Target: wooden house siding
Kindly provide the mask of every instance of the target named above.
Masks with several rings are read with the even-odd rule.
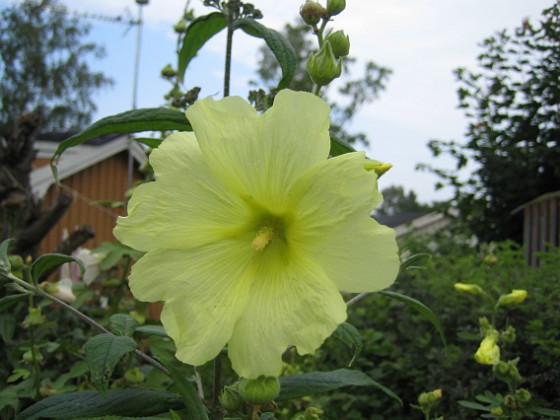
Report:
[[[128,171],[127,160],[127,152],[121,152],[80,171],[61,181],[60,187],[54,185],[50,186],[43,202],[45,206],[51,205],[57,196],[60,188],[64,193],[74,196],[74,201],[63,217],[42,241],[40,248],[40,253],[52,252],[60,242],[64,229],[71,233],[76,226],[85,224],[93,226],[95,230],[95,237],[83,245],[88,248],[93,248],[99,246],[101,242],[114,240],[112,233],[118,215],[124,214],[124,208],[112,208],[89,204],[93,200],[112,200],[123,201],[127,188]],[[139,174],[135,174],[135,179],[139,178]]]
[[[537,255],[540,252],[546,251],[549,245],[556,246],[560,246],[560,191],[543,195],[524,205],[519,209],[523,209],[524,215],[524,224],[523,241],[525,249],[525,257],[527,262],[531,265],[537,267],[539,263]]]

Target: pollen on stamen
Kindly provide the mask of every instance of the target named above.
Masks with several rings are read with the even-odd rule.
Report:
[[[272,227],[268,226],[263,226],[265,227],[260,228],[252,242],[251,246],[254,251],[262,252],[266,247],[274,238],[274,231]]]

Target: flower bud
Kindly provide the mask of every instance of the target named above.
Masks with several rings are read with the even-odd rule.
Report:
[[[418,401],[421,407],[425,409],[429,409],[431,408],[441,399],[442,395],[442,391],[441,389],[437,389],[430,392],[421,393],[419,397],[418,396]]]
[[[345,9],[346,5],[346,0],[327,0],[327,6],[326,10],[328,15],[331,16],[335,16],[339,14]]]
[[[185,20],[183,19],[182,19],[174,25],[173,28],[176,33],[181,34],[186,33],[187,29],[187,24]]]
[[[498,262],[498,258],[494,255],[493,254],[489,254],[484,257],[483,262],[484,263],[487,265],[496,265]]]
[[[495,407],[491,409],[491,414],[492,414],[497,417],[499,417],[503,416],[503,409],[500,407]]]
[[[305,4],[300,8],[300,15],[305,22],[309,25],[313,26],[317,24],[323,18],[327,16],[327,12],[325,8],[320,4],[316,2],[311,0],[307,0]]]
[[[326,40],[330,42],[333,52],[334,56],[337,58],[343,57],[349,55],[350,45],[349,37],[341,30],[335,32],[328,35]]]
[[[177,72],[172,68],[171,64],[167,64],[161,71],[161,76],[166,79],[170,79],[176,76],[177,74]]]
[[[365,169],[368,171],[374,170],[378,177],[379,177],[388,171],[392,168],[392,164],[384,163],[374,160],[366,160],[364,164]]]
[[[509,325],[506,330],[502,332],[501,337],[502,342],[506,344],[510,344],[514,342],[515,342],[516,336],[515,329],[513,326]]]
[[[43,356],[41,352],[37,346],[33,346],[33,348],[27,351],[23,354],[23,360],[28,363],[39,363],[43,361]]]
[[[41,325],[45,322],[45,319],[39,307],[32,307],[34,308],[30,308],[29,312],[25,318],[23,322],[24,328],[28,328],[32,326]]]
[[[474,356],[475,360],[480,364],[495,365],[500,362],[500,349],[498,345],[497,346],[498,332],[495,330],[490,330],[487,335],[482,341],[477,351]]]
[[[239,394],[237,390],[230,386],[225,386],[220,395],[219,399],[221,406],[231,414],[236,412],[243,407],[243,400]]]
[[[470,294],[476,296],[484,296],[485,294],[484,290],[479,286],[475,284],[474,284],[455,283],[454,286],[455,290],[463,293]]]
[[[497,379],[509,384],[512,383],[518,384],[522,382],[522,378],[517,367],[518,359],[514,359],[506,362],[501,361],[497,364],[493,366],[493,372]]]
[[[528,403],[531,399],[531,394],[528,390],[524,388],[520,388],[515,392],[515,396],[517,400],[524,404]]]
[[[330,42],[326,41],[325,42],[320,50],[317,54],[312,55],[307,64],[306,68],[312,79],[315,84],[322,86],[329,84],[333,80],[341,75],[342,69],[341,61],[334,56]]]
[[[140,370],[137,366],[133,368],[129,369],[124,373],[124,379],[131,384],[139,384],[143,382],[145,378],[145,376]]]
[[[261,405],[273,400],[278,395],[280,387],[277,377],[267,377],[262,375],[255,379],[243,379],[239,384],[239,393],[244,400],[254,405]]]
[[[502,295],[499,298],[497,305],[497,307],[502,306],[508,306],[517,304],[522,302],[526,299],[527,295],[527,290],[512,290],[512,292],[508,294]]]

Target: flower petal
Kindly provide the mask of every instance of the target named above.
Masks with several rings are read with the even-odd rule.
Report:
[[[360,292],[380,290],[392,284],[398,272],[399,266],[398,250],[393,230],[379,224],[370,217],[371,211],[382,199],[376,184],[377,174],[364,170],[364,153],[349,153],[321,163],[307,171],[298,181],[291,192],[292,200],[290,211],[294,218],[286,234],[293,245],[297,246],[323,268],[328,277],[342,290],[349,292]]]
[[[168,137],[149,157],[156,175],[156,181],[140,185],[134,193],[128,205],[128,216],[118,218],[114,234],[120,241],[136,249],[143,251],[161,247],[179,249],[187,249],[238,235],[251,218],[251,211],[244,201],[232,193],[215,179],[204,161],[199,147],[192,133],[175,133]]]
[[[328,133],[329,121],[329,106],[312,94],[282,90],[276,97],[274,104],[265,114],[260,115],[245,101],[238,97],[229,97],[216,102],[211,98],[200,100],[187,110],[187,116],[193,127],[198,141],[215,176],[241,196],[255,201],[272,212],[281,212],[285,203],[283,199],[285,193],[301,173],[314,164],[327,158],[330,146]]]
[[[313,353],[346,317],[346,306],[335,286],[318,266],[294,254],[282,260],[272,253],[266,258],[267,249],[263,255],[263,260],[258,263],[255,280],[251,289],[251,299],[229,342],[229,354],[233,368],[241,377],[254,378],[260,375],[277,376],[282,366],[282,354],[290,344],[296,345],[300,354]]]
[[[200,365],[216,356],[229,340],[235,324],[240,318],[246,307],[252,279],[249,269],[253,255],[248,238],[241,240],[222,241],[189,251],[169,250],[156,250],[148,252],[133,266],[129,281],[133,294],[142,301],[165,301],[161,319],[166,330],[176,343],[177,349],[177,358],[188,364]]]

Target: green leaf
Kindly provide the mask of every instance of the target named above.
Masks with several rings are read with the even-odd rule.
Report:
[[[414,269],[425,269],[427,264],[431,261],[432,257],[430,253],[418,253],[413,255],[412,255],[401,262],[400,269],[402,271]]]
[[[182,409],[184,404],[180,396],[164,391],[153,389],[122,389],[109,391],[105,397],[94,391],[85,391],[61,394],[49,397],[32,405],[19,414],[16,420],[33,420],[42,418],[59,419],[70,419],[84,417],[116,416],[141,417],[164,413],[171,409]]]
[[[83,276],[85,269],[83,262],[81,260],[74,257],[62,254],[53,253],[51,254],[44,254],[34,261],[31,267],[31,275],[34,280],[38,281],[45,275],[47,275],[52,272],[52,270],[65,263],[75,262],[79,265],[80,269],[80,275]]]
[[[404,303],[419,313],[432,323],[439,335],[442,341],[444,348],[447,346],[443,330],[441,323],[435,314],[425,305],[421,302],[415,299],[405,295],[396,292],[386,291],[380,291],[376,293],[378,293]]]
[[[347,386],[370,386],[380,390],[390,397],[396,400],[402,405],[402,401],[394,392],[375,381],[362,372],[353,370],[344,369],[341,369],[329,372],[316,372],[299,375],[284,376],[279,378],[281,387],[279,396],[274,400],[283,401],[298,398],[305,396],[335,390]]]
[[[123,355],[135,350],[137,346],[135,341],[131,338],[127,336],[117,336],[108,333],[104,333],[95,336],[89,340],[85,345],[85,354],[87,362],[91,372],[91,380],[93,384],[102,394],[106,394],[109,380],[116,365]]]
[[[187,418],[194,420],[208,420],[208,416],[205,408],[198,394],[195,386],[192,382],[188,380],[184,373],[171,363],[164,363],[170,374],[178,390],[181,394],[187,410]]]
[[[165,330],[162,326],[156,325],[144,325],[136,327],[135,332],[137,332],[148,335],[153,335],[163,337],[168,337],[168,336]]]
[[[535,407],[537,408],[532,408],[531,411],[535,413],[550,417],[560,417],[560,410],[546,408],[540,407]]]
[[[100,263],[100,269],[104,271],[112,268],[116,266],[123,257],[127,256],[137,261],[143,254],[143,253],[127,246],[119,242],[104,242],[98,247],[91,252],[105,254],[104,259]]]
[[[331,157],[335,157],[344,154],[353,152],[357,151],[355,149],[338,138],[334,136],[331,136],[330,145],[330,151],[329,153]]]
[[[29,294],[23,293],[19,294],[9,295],[0,299],[0,313],[6,310],[23,298],[24,298],[30,295]]]
[[[132,336],[135,330],[139,323],[131,316],[123,313],[112,315],[109,319],[109,328],[115,335],[122,336]]]
[[[334,332],[333,337],[341,341],[349,347],[354,350],[354,354],[349,364],[349,368],[355,360],[359,355],[363,347],[363,342],[360,334],[358,330],[352,325],[345,322],[340,324]]]
[[[487,411],[491,411],[491,407],[489,406],[485,406],[481,404],[469,401],[461,400],[457,402],[459,403],[458,404],[464,407],[476,410]]]
[[[225,15],[219,12],[214,12],[198,18],[191,22],[187,28],[179,54],[177,78],[182,82],[184,77],[185,72],[189,64],[206,42],[215,35],[224,29],[227,25],[227,19]]]
[[[10,244],[14,240],[11,238],[3,241],[0,245],[0,278],[9,277],[11,273],[11,265],[8,254]]]
[[[159,107],[161,108],[151,108],[132,110],[104,118],[96,122],[84,130],[60,143],[51,160],[51,167],[54,176],[57,180],[57,174],[56,165],[59,158],[66,149],[77,146],[91,139],[105,134],[118,133],[133,133],[147,131],[164,131],[168,130],[193,131],[186,118],[184,112],[172,109]]]
[[[15,317],[10,314],[4,314],[0,316],[0,336],[5,343],[9,342],[13,338],[15,331],[17,322]]]
[[[280,90],[286,88],[292,80],[295,73],[296,65],[297,61],[296,54],[292,46],[282,34],[261,24],[253,19],[247,18],[243,18],[235,21],[234,26],[241,29],[246,33],[251,36],[263,39],[278,61],[282,70],[282,78],[278,84],[276,89]]]
[[[158,148],[159,146],[163,141],[162,139],[150,138],[134,138],[134,140],[140,143],[144,144],[153,149]]]

